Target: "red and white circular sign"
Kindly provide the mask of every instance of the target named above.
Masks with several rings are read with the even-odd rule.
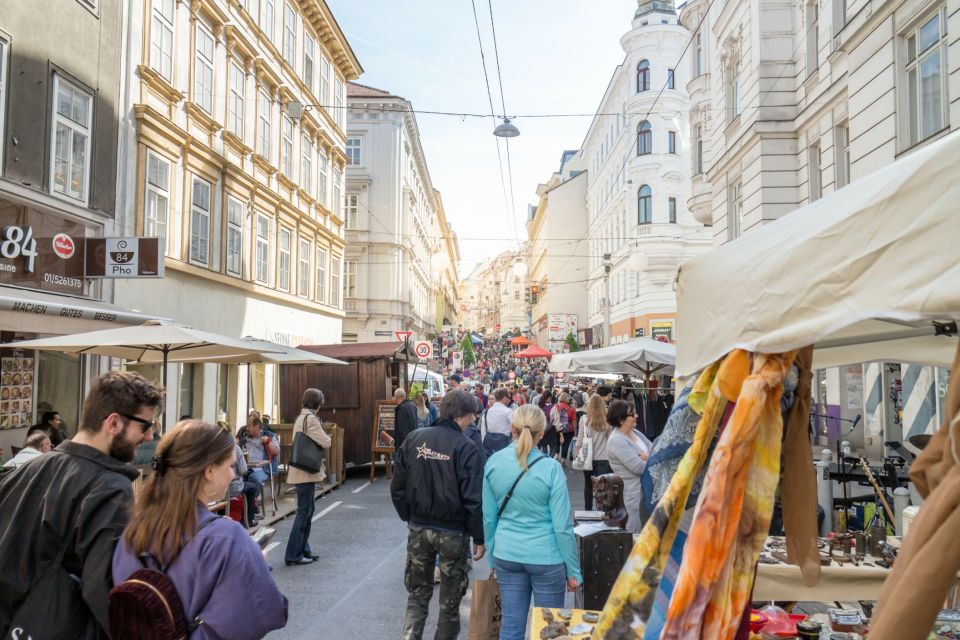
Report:
[[[58,233],[53,237],[52,242],[54,253],[59,257],[63,259],[69,259],[75,254],[76,246],[75,242],[70,236],[64,233]]]
[[[414,349],[415,354],[421,359],[429,359],[432,355],[433,350],[431,342],[427,341],[420,341],[415,344]]]

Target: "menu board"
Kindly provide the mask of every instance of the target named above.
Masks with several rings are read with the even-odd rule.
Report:
[[[397,405],[394,401],[388,400],[377,400],[375,410],[372,449],[375,451],[393,451],[394,443],[395,413]]]
[[[12,429],[30,426],[32,421],[36,374],[36,360],[34,351],[25,351],[3,348],[0,352],[0,429]]]

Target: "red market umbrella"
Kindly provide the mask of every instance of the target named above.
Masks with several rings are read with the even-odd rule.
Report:
[[[525,346],[530,344],[530,340],[523,336],[518,336],[509,340],[509,344],[516,346]]]
[[[531,345],[526,349],[513,355],[518,358],[551,358],[553,354],[550,352],[545,350],[537,345]]]

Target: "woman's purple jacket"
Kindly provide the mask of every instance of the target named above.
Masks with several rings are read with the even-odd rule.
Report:
[[[270,631],[284,627],[287,620],[287,599],[279,591],[259,547],[240,524],[227,518],[220,518],[198,504],[198,523],[216,520],[202,529],[183,549],[166,572],[178,591],[188,619],[193,620],[199,617],[203,622],[190,636],[191,640],[223,639],[238,640],[258,640]],[[115,549],[112,566],[113,583],[118,584],[142,567],[139,560],[128,550],[122,538]]]

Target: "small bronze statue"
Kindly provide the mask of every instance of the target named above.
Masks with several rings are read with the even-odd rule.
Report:
[[[592,478],[594,502],[596,509],[604,512],[602,520],[607,525],[621,529],[625,528],[628,518],[624,503],[624,486],[622,478],[615,474],[606,474]]]

